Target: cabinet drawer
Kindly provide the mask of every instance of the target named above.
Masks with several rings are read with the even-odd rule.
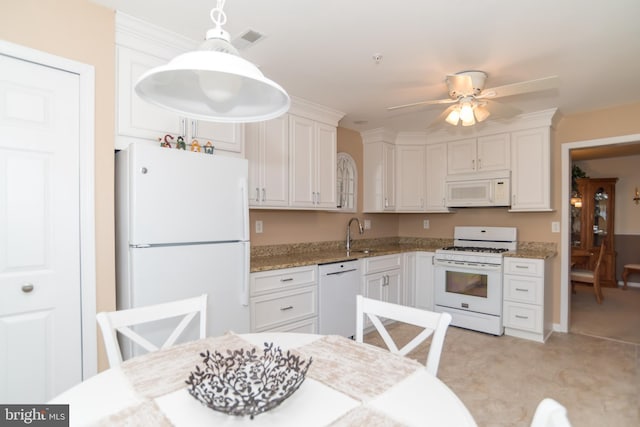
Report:
[[[523,304],[511,302],[505,302],[504,305],[503,322],[503,326],[538,333],[543,333],[543,310],[541,306]]]
[[[544,260],[540,259],[530,259],[518,258],[504,257],[504,274],[512,274],[534,276],[542,277],[544,273]]]
[[[539,277],[531,277],[512,275],[504,275],[504,299],[511,301],[534,304],[543,304],[543,292],[544,286],[543,279]]]
[[[274,293],[251,298],[251,329],[256,330],[271,329],[277,326],[281,326],[286,323],[304,319],[313,316],[317,316],[317,285],[297,289]]]
[[[300,333],[311,334],[318,334],[318,320],[317,316],[312,318],[297,322],[289,323],[285,325],[269,329],[269,331],[280,332]],[[263,332],[266,330],[255,331],[258,332]]]
[[[388,270],[398,268],[400,268],[402,264],[401,260],[402,254],[392,254],[394,255],[389,255],[373,257],[363,258],[363,274],[369,274]]]
[[[308,266],[252,273],[250,276],[250,285],[251,295],[259,295],[268,292],[284,290],[288,288],[292,288],[317,283],[317,265]]]

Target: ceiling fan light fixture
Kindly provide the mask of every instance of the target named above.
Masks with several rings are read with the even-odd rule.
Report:
[[[481,122],[485,120],[490,116],[490,112],[489,111],[486,107],[482,105],[477,105],[474,110],[475,118],[477,122]]]
[[[457,108],[455,108],[451,110],[451,111],[447,116],[445,120],[446,120],[446,122],[454,126],[457,126],[458,122],[459,122],[460,114]]]
[[[472,124],[475,122],[472,103],[468,101],[464,101],[461,103],[460,112],[460,118],[462,121],[464,126],[465,121],[466,122],[473,122]]]
[[[471,126],[475,124],[476,122],[474,117],[473,116],[468,120],[462,120],[461,122],[462,126]]]
[[[216,27],[207,32],[206,39],[197,50],[185,53],[174,58],[168,64],[156,67],[143,74],[135,85],[135,92],[145,101],[193,118],[221,122],[237,123],[263,121],[277,117],[288,111],[290,104],[290,98],[286,91],[276,83],[265,77],[255,65],[239,56],[237,49],[230,42],[229,34],[221,28],[226,22],[226,16],[223,11],[225,0],[217,0],[217,6],[211,10],[210,16]]]

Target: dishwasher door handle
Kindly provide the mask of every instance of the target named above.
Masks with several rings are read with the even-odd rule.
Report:
[[[325,274],[328,276],[332,275],[336,275],[345,274],[345,273],[357,271],[357,269],[350,269],[348,270],[332,272]]]

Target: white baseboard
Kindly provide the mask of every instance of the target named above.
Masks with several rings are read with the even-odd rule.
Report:
[[[636,288],[640,288],[640,283],[636,282],[627,282],[627,286],[630,287]],[[623,287],[624,286],[624,282],[622,281],[618,281],[618,285],[619,287]]]

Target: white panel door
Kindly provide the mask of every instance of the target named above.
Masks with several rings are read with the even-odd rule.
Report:
[[[82,380],[79,204],[79,75],[5,56],[0,56],[0,192],[0,403],[44,402]]]

